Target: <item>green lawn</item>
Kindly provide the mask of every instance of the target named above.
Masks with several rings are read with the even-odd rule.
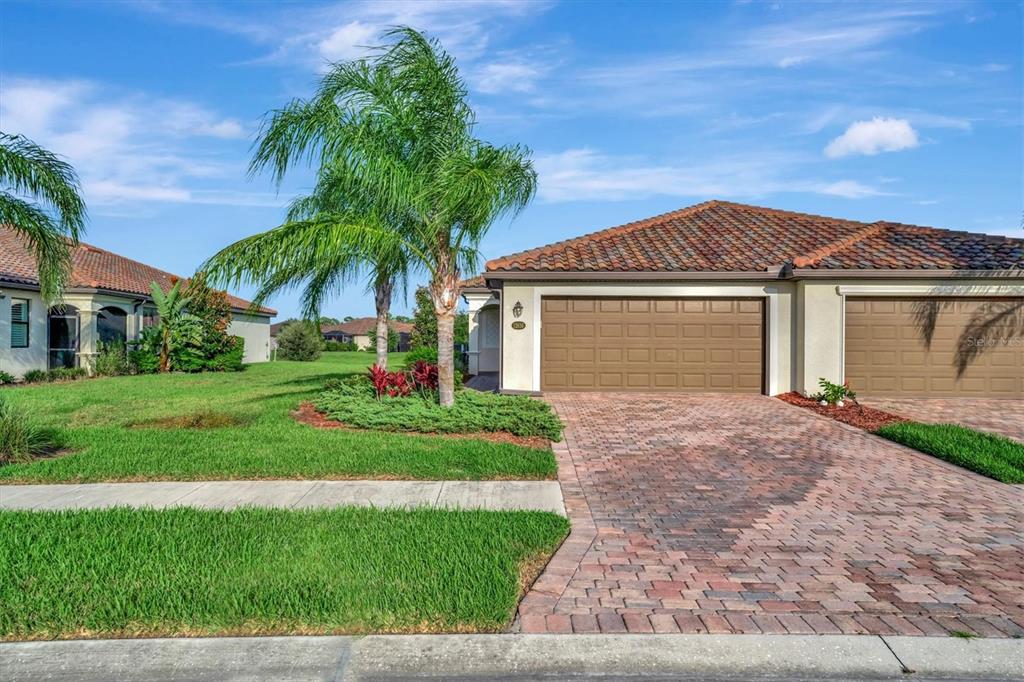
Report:
[[[1024,444],[997,435],[981,432],[955,424],[928,424],[913,422],[896,422],[880,428],[876,432],[881,436],[1005,483],[1024,483]]]
[[[342,509],[299,511],[249,508],[230,511],[209,511],[193,509],[135,510],[123,509],[0,513],[0,639],[228,634],[498,631],[508,626],[525,583],[543,564],[569,531],[566,518],[543,512]]]
[[[314,363],[281,362],[257,364],[240,373],[173,374],[90,379],[76,382],[0,389],[7,400],[25,406],[39,423],[64,428],[64,441],[73,454],[34,462],[0,467],[0,483],[289,478],[522,479],[553,478],[557,469],[551,451],[483,441],[378,432],[317,429],[294,421],[289,412],[319,393],[326,379],[363,372],[373,359],[369,353],[326,353]],[[390,362],[399,363],[401,356],[395,354]]]

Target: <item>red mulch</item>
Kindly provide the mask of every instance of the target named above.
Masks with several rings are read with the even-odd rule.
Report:
[[[429,436],[460,439],[484,440],[499,443],[504,443],[539,449],[550,449],[550,441],[542,437],[524,437],[505,432],[438,433],[425,433],[406,431],[390,431],[394,433],[416,436]],[[292,417],[300,422],[317,428],[334,429],[343,429],[353,431],[364,431],[368,429],[359,429],[348,425],[342,422],[328,418],[316,410],[312,403],[305,402],[300,405],[298,410],[292,412]]]
[[[843,407],[838,407],[833,405],[825,406],[795,391],[775,396],[784,402],[811,410],[817,413],[847,424],[870,431],[874,431],[881,427],[891,423],[907,421],[907,419],[887,412],[869,407],[862,406],[852,401],[845,402]]]

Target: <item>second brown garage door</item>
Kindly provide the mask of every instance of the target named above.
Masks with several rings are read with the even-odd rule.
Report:
[[[763,303],[761,299],[591,298],[568,297],[544,297],[542,301],[541,358],[541,389],[545,391],[688,391],[762,393]]]
[[[846,301],[846,330],[845,351],[846,375],[852,387],[866,395],[960,396],[1024,398],[1024,343],[1018,333],[1024,299],[954,299],[920,298],[861,299],[851,298]]]

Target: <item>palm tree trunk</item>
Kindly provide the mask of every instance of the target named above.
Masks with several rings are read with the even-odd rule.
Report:
[[[438,376],[439,402],[442,407],[451,407],[454,403],[454,350],[453,346],[455,311],[453,310],[437,314],[438,332]]]
[[[376,283],[374,288],[376,312],[376,364],[380,367],[386,369],[388,357],[389,325],[389,314],[392,297],[393,282],[389,280],[384,280]]]
[[[451,407],[454,403],[454,324],[459,292],[458,287],[459,277],[454,267],[439,267],[430,288],[437,318],[438,350],[438,378],[439,402],[442,407]]]

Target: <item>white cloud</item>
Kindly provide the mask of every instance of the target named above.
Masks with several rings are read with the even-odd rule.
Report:
[[[888,194],[856,181],[850,180],[844,180],[821,185],[817,188],[817,192],[823,194],[853,199],[857,199],[874,196],[879,196]]]
[[[204,194],[203,181],[227,182],[244,179],[244,168],[220,152],[224,143],[246,137],[245,127],[235,119],[223,117],[193,102],[117,90],[94,82],[78,80],[41,80],[10,78],[5,81],[0,113],[4,131],[23,135],[69,160],[80,176],[87,205],[95,206],[156,201],[162,202],[237,203],[229,193]],[[237,197],[239,203],[252,202],[251,198]]]
[[[850,125],[842,135],[834,139],[825,147],[824,154],[830,158],[840,158],[854,154],[873,155],[883,152],[892,152],[917,147],[919,142],[917,133],[907,119],[900,119],[876,117],[868,121],[858,121]]]
[[[473,79],[477,90],[484,93],[521,92],[528,92],[534,90],[536,81],[542,74],[542,70],[538,66],[519,61],[521,62],[494,62],[486,64],[477,69]]]
[[[337,61],[352,60],[363,56],[366,52],[368,46],[372,46],[379,38],[380,26],[364,23],[358,20],[354,20],[339,27],[318,43],[317,47],[320,56],[327,61]]]
[[[325,62],[358,58],[366,54],[366,47],[378,44],[382,33],[388,29],[403,25],[412,26],[440,39],[445,48],[462,60],[477,59],[490,44],[493,32],[511,20],[544,12],[552,5],[546,0],[358,0],[353,2],[308,6],[289,4],[239,5],[216,8],[203,5],[201,10],[188,3],[155,1],[133,6],[177,22],[199,25],[242,36],[271,50],[260,61],[299,61],[321,69]]]
[[[748,153],[733,157],[722,157],[709,161],[698,161],[689,165],[653,164],[642,158],[608,155],[586,148],[539,155],[534,159],[538,174],[538,193],[541,200],[549,202],[582,201],[615,201],[641,199],[655,196],[741,198],[758,197],[780,193],[813,193],[856,199],[887,194],[851,179],[831,183],[795,177],[801,159],[778,153]]]

